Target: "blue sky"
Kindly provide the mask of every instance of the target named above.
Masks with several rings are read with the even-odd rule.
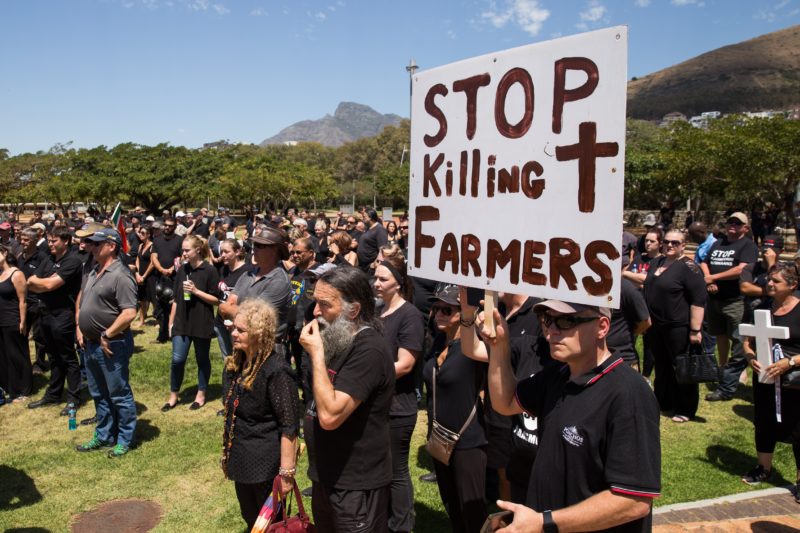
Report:
[[[404,67],[412,57],[424,69],[474,56],[593,29],[621,24],[629,25],[629,76],[642,76],[719,47],[800,23],[800,0],[528,0],[396,1],[374,0],[281,1],[261,0],[1,0],[0,5],[0,145],[14,154],[49,149],[53,144],[73,141],[75,147],[111,146],[128,141],[146,144],[165,142],[193,147],[219,139],[258,143],[296,121],[319,118],[334,111],[340,101],[354,101],[372,106],[380,112],[408,116],[408,76]]]

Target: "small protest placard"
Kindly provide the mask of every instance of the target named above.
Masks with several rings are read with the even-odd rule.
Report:
[[[627,27],[616,27],[489,54],[417,73],[413,76],[409,270],[411,275],[474,287],[611,307],[619,307],[620,255],[623,210],[627,44]]]

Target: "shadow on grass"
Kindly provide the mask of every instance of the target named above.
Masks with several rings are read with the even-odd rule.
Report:
[[[23,471],[6,465],[0,465],[0,479],[4,481],[0,485],[0,510],[13,510],[32,505],[42,500],[42,496],[36,487],[34,480]]]
[[[432,460],[429,455],[425,448],[425,444],[418,446],[417,455],[417,466],[429,472],[433,471],[433,465]]]
[[[197,384],[185,389],[179,393],[179,403],[190,405],[194,401],[198,388]],[[222,388],[221,384],[215,383],[213,384],[209,384],[206,393],[206,403],[218,400],[220,400],[222,396]]]
[[[745,405],[739,404],[732,407],[732,411],[737,415],[751,422],[751,424],[754,420],[754,404],[747,404]]]
[[[144,413],[148,411],[148,407],[146,405],[136,401],[135,404],[137,417]]]
[[[423,533],[428,532],[433,533],[437,533],[451,530],[451,526],[449,518],[445,512],[433,509],[429,507],[424,503],[416,501],[414,506],[416,517],[416,525],[414,529],[415,533]]]
[[[755,456],[756,454],[755,450],[748,454],[728,446],[720,445],[712,445],[706,448],[706,458],[702,459],[704,462],[708,463],[725,472],[738,477],[752,469],[756,462]],[[773,468],[773,474],[768,483],[778,486],[784,486],[791,483]]]
[[[41,391],[46,388],[49,382],[49,372],[45,375],[33,375],[32,383],[31,396],[36,396]]]
[[[157,426],[152,425],[150,419],[138,419],[137,421],[135,435],[135,441],[137,446],[155,439],[160,435],[161,431]]]

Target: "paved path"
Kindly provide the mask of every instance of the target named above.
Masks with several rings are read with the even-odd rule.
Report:
[[[796,503],[790,491],[785,488],[772,488],[713,499],[661,507],[654,511],[653,524],[655,533],[727,533],[731,532],[766,533],[800,532],[800,504]]]

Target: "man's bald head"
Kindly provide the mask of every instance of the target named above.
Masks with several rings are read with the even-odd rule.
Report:
[[[693,222],[688,229],[688,233],[691,239],[696,243],[701,243],[705,241],[708,234],[708,230],[706,226],[703,222]]]

